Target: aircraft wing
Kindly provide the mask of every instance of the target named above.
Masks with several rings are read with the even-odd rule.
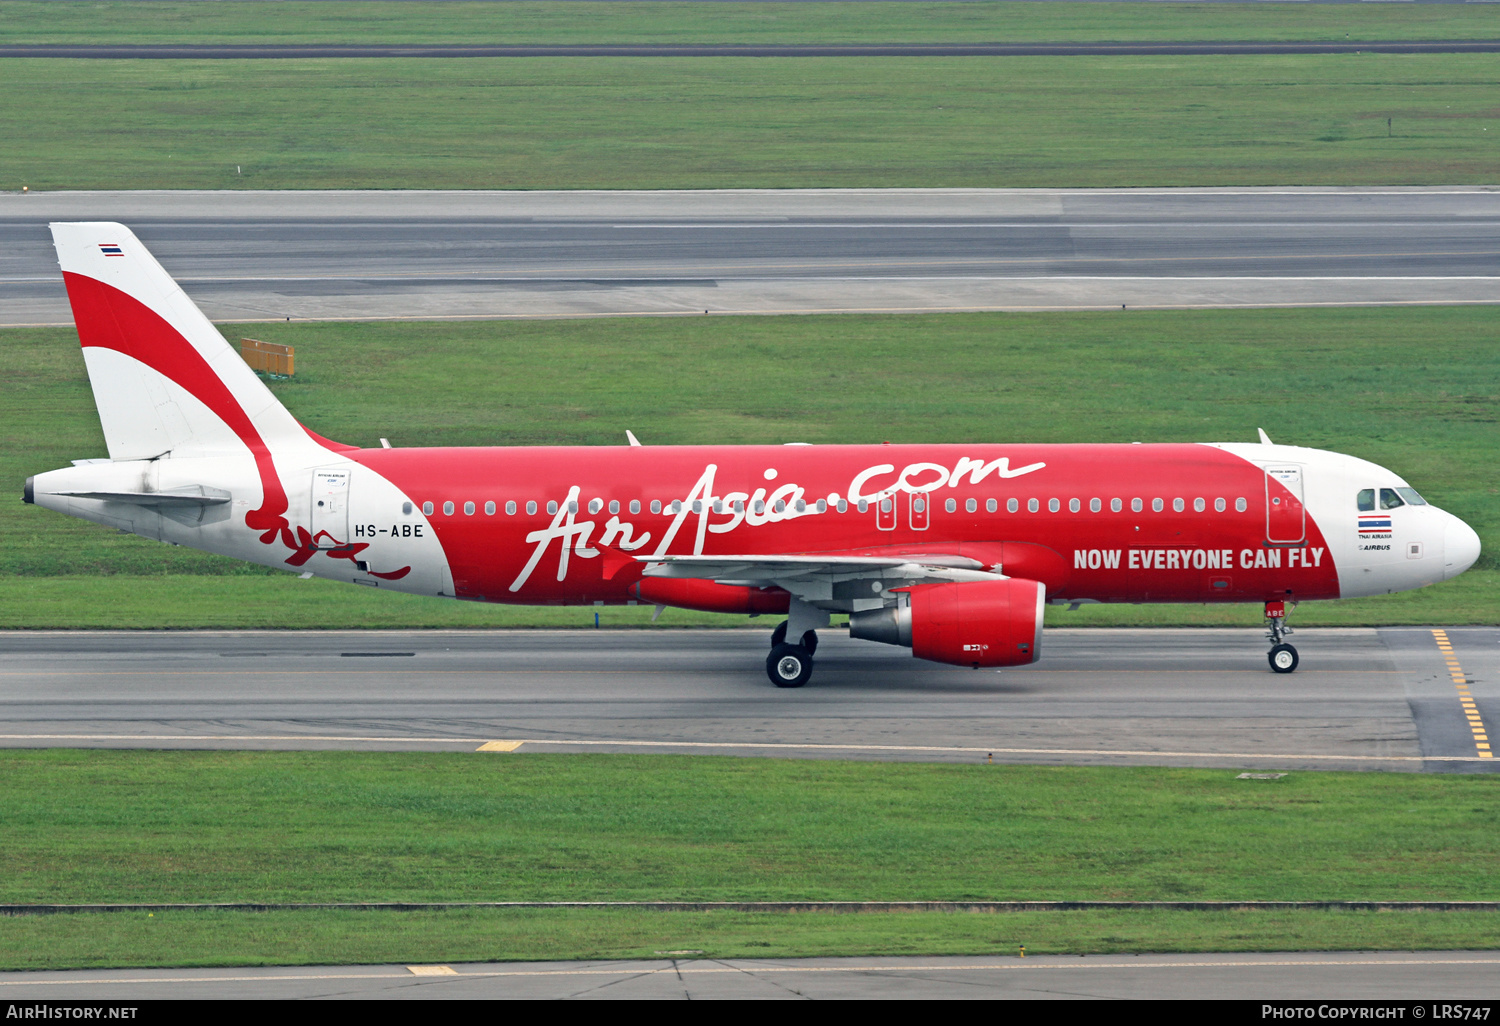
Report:
[[[634,556],[646,565],[642,576],[712,580],[721,584],[760,587],[776,586],[810,603],[852,609],[883,605],[882,593],[893,601],[890,589],[925,583],[1003,579],[1003,575],[985,568],[975,559],[945,554],[917,553],[886,556],[810,555],[767,555],[757,554],[700,556],[694,555]]]

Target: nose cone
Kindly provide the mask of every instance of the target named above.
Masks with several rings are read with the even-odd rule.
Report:
[[[1445,514],[1444,533],[1444,579],[1450,579],[1464,572],[1477,560],[1481,550],[1480,540],[1476,532],[1462,520],[1450,514]]]

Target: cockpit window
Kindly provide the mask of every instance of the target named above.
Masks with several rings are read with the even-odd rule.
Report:
[[[1398,495],[1394,489],[1386,488],[1380,489],[1380,508],[1384,510],[1394,509],[1399,507],[1405,505],[1404,500]]]
[[[1372,512],[1374,509],[1374,502],[1375,496],[1374,489],[1363,489],[1358,492],[1357,498],[1358,510],[1361,512]]]
[[[1427,505],[1426,500],[1421,497],[1415,490],[1409,487],[1398,487],[1396,490],[1401,497],[1405,499],[1407,503],[1416,506]]]

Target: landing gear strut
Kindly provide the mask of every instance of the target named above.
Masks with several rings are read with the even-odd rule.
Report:
[[[1285,601],[1266,601],[1265,606],[1265,617],[1268,630],[1267,639],[1273,644],[1267,656],[1270,667],[1276,673],[1291,673],[1297,668],[1299,661],[1298,653],[1294,646],[1284,641],[1285,637],[1293,632],[1286,622],[1287,611]]]

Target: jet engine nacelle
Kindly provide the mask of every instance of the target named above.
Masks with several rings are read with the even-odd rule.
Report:
[[[977,667],[1026,665],[1038,659],[1044,614],[1046,587],[1040,582],[1022,579],[920,585],[900,592],[897,607],[850,614],[850,637],[912,647],[913,656],[939,662]]]

